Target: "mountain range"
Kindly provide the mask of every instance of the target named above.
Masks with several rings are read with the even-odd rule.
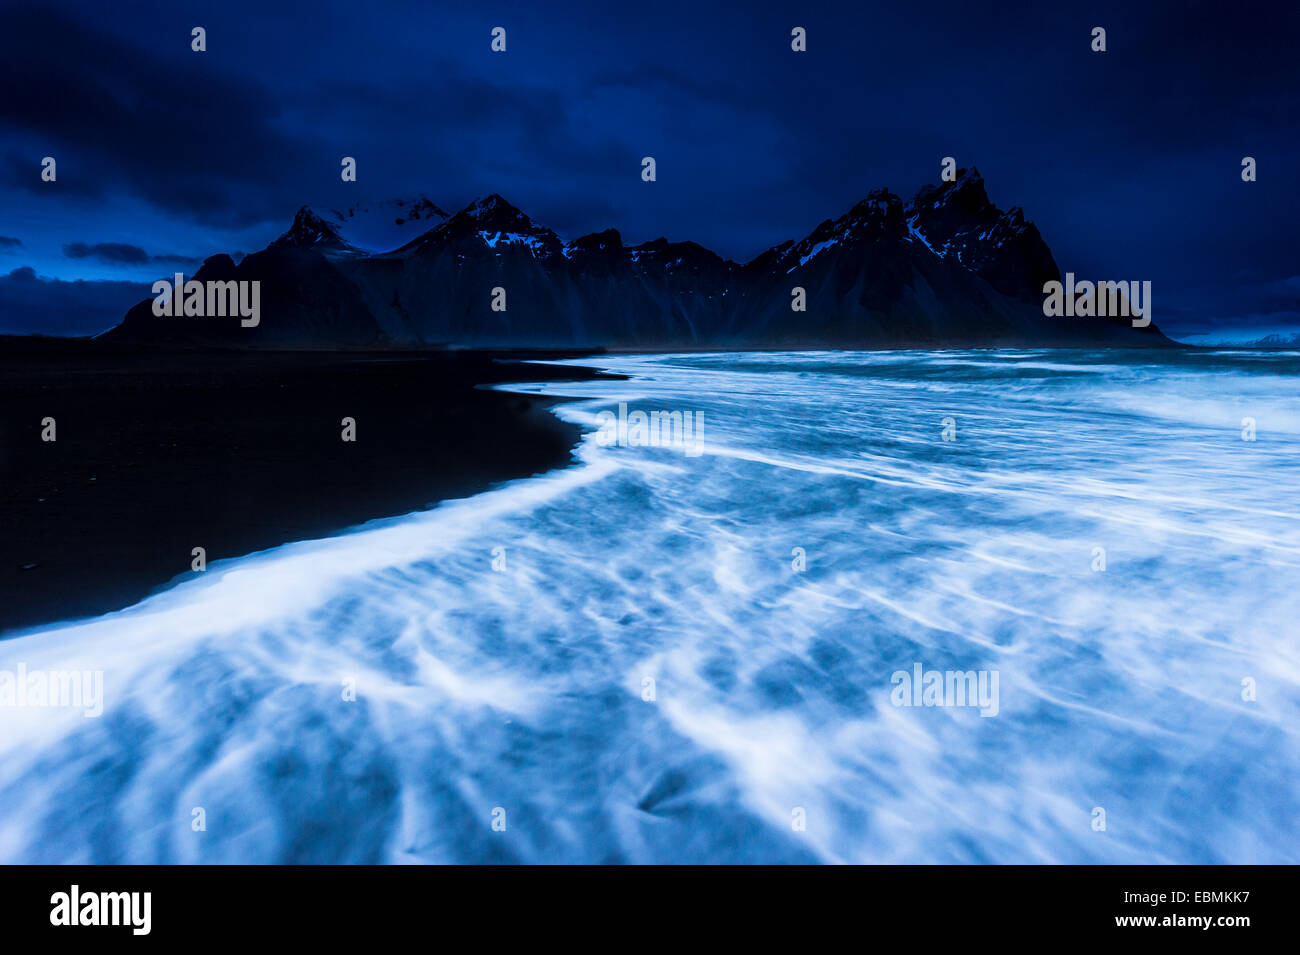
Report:
[[[241,328],[238,318],[155,317],[150,299],[131,308],[121,324],[100,336],[111,341],[281,348],[327,348],[439,346],[652,349],[822,348],[1141,345],[1168,344],[1155,325],[1135,330],[1128,319],[1044,317],[1042,285],[1062,275],[1040,232],[1016,207],[1004,212],[992,203],[974,167],[937,186],[926,186],[908,203],[887,190],[876,190],[837,219],[827,219],[801,240],[783,242],[741,265],[690,241],[655,240],[627,246],[614,228],[566,241],[495,193],[451,214],[426,199],[323,215],[303,206],[288,230],[263,250],[236,262],[226,254],[211,256],[191,279],[201,281],[260,280],[262,319],[256,328]],[[803,290],[804,310],[795,310],[796,288]]]

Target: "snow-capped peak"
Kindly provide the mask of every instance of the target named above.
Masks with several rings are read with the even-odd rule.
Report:
[[[385,252],[394,250],[445,221],[448,214],[425,196],[419,196],[411,199],[393,199],[360,203],[346,210],[331,213],[339,234],[350,247],[370,252]]]
[[[336,223],[319,215],[307,205],[299,208],[289,229],[271,243],[271,247],[311,248],[321,250],[345,251],[350,248],[340,234]]]
[[[426,197],[395,199],[359,203],[345,210],[329,210],[321,214],[306,206],[300,207],[290,229],[276,240],[273,245],[315,249],[322,252],[346,255],[383,253],[394,250],[445,221],[447,214]]]

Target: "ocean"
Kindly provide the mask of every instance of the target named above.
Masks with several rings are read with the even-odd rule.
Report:
[[[423,511],[223,562],[126,610],[0,640],[0,862],[375,862],[1297,863],[1300,851],[1300,352],[985,350],[601,356],[572,361],[628,377],[504,387],[570,398],[555,413],[587,428],[573,465]]]

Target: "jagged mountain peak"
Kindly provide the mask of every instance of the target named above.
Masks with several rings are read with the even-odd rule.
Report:
[[[902,199],[887,188],[874,189],[839,218],[823,220],[803,239],[783,243],[768,250],[749,263],[746,269],[775,268],[787,274],[804,267],[829,251],[861,247],[885,238],[902,240],[906,231]]]
[[[492,193],[485,197],[475,198],[462,212],[473,215],[487,215],[502,211],[518,213],[519,209],[497,193]]]
[[[527,232],[550,231],[498,194],[494,193],[488,196],[476,199],[448,219],[446,225],[461,227],[470,225],[478,229],[503,229],[518,232]]]
[[[941,182],[938,186],[927,184],[921,188],[906,209],[909,218],[919,213],[925,214],[951,207],[960,215],[973,216],[986,216],[990,211],[997,212],[996,208],[988,197],[984,180],[976,167],[958,169],[954,180]]]
[[[894,231],[901,227],[903,219],[903,203],[899,196],[886,189],[877,189],[870,192],[866,198],[858,202],[843,216],[832,224],[840,233],[844,234],[868,224],[877,229],[881,227]]]
[[[452,244],[481,251],[485,249],[497,254],[512,246],[528,248],[535,255],[547,257],[564,255],[565,246],[554,231],[541,225],[498,194],[494,193],[486,197],[478,198],[441,223],[397,251],[404,254],[431,254]]]
[[[531,231],[544,228],[496,192],[485,197],[478,198],[451,217],[453,221],[458,220],[469,220],[479,224],[483,228],[494,227],[511,228],[517,231],[526,230]]]
[[[1024,301],[1040,300],[1043,283],[1060,278],[1059,269],[1036,227],[1025,219],[1019,206],[1002,211],[989,199],[982,174],[973,166],[968,169],[958,169],[955,180],[923,186],[905,209],[908,234],[940,258],[950,259],[989,282],[998,291]]]
[[[317,213],[306,204],[299,208],[289,229],[269,245],[274,248],[309,248],[321,251],[344,251],[352,249],[340,234],[337,226]]]

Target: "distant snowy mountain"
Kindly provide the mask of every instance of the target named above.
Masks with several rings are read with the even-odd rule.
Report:
[[[990,201],[978,170],[960,170],[955,181],[924,189],[908,204],[887,190],[877,190],[837,219],[825,221],[800,240],[781,243],[742,266],[695,243],[658,239],[627,247],[613,228],[567,241],[494,193],[450,215],[425,198],[322,214],[303,206],[286,233],[236,266],[227,255],[211,258],[194,278],[261,280],[264,321],[251,330],[225,319],[155,319],[148,301],[134,308],[108,338],[281,347],[398,346],[450,343],[469,346],[599,347],[644,349],[1168,344],[1155,326],[1135,330],[1127,319],[1044,317],[1042,285],[1061,274],[1038,230],[1016,208],[1003,212]],[[505,290],[505,310],[493,309],[494,289]]]
[[[1288,334],[1270,334],[1251,343],[1251,347],[1262,348],[1274,348],[1289,349],[1300,348],[1300,332]]]
[[[1204,347],[1221,347],[1275,349],[1300,349],[1300,331],[1291,328],[1272,332],[1261,336],[1260,329],[1246,329],[1242,330],[1220,329],[1210,332],[1195,332],[1179,335],[1179,340],[1188,344]]]
[[[300,208],[290,229],[272,243],[273,247],[315,248],[319,251],[340,254],[374,254],[395,250],[420,236],[447,218],[448,214],[426,197],[410,200],[397,199],[357,205],[344,211],[333,210],[320,214],[306,206]]]

